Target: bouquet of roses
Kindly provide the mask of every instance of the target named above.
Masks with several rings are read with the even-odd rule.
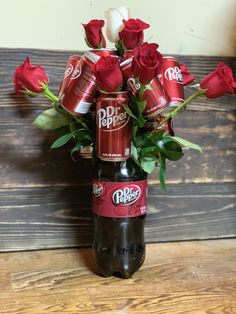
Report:
[[[91,49],[82,56],[73,56],[69,59],[58,97],[49,90],[47,74],[41,66],[32,66],[28,57],[16,70],[14,76],[15,91],[19,94],[24,94],[34,97],[41,94],[49,99],[52,103],[51,107],[40,114],[34,121],[34,125],[40,128],[53,131],[59,138],[52,144],[52,148],[58,148],[73,140],[72,157],[83,148],[91,147],[96,149],[98,157],[103,157],[98,154],[98,118],[96,127],[95,116],[101,108],[94,108],[94,104],[101,102],[100,95],[123,94],[128,95],[127,101],[122,100],[122,110],[116,119],[121,120],[128,117],[125,124],[130,135],[130,145],[126,158],[131,157],[146,173],[150,173],[159,166],[159,177],[161,185],[165,190],[164,176],[166,168],[166,160],[178,160],[184,155],[183,148],[189,148],[201,151],[199,146],[174,135],[172,119],[178,113],[190,102],[198,97],[216,98],[228,93],[232,94],[236,84],[233,77],[231,68],[221,62],[216,69],[205,77],[198,83],[193,85],[194,93],[184,101],[183,86],[191,84],[195,79],[184,64],[179,64],[176,59],[164,57],[158,50],[159,45],[155,43],[150,43],[144,40],[144,32],[150,25],[139,19],[130,18],[128,9],[124,6],[118,9],[109,9],[106,13],[108,40],[115,44],[115,49],[106,49],[106,41],[102,31],[105,21],[94,19],[86,24],[82,24],[85,31],[85,41]],[[111,138],[102,141],[112,142]],[[120,120],[118,125],[123,125]]]

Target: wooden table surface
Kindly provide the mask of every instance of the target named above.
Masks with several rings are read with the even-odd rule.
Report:
[[[147,245],[147,253],[146,260],[142,268],[130,279],[123,279],[114,277],[104,278],[97,275],[90,248],[52,250],[4,253],[0,253],[0,314],[7,314],[12,313],[16,314],[65,313],[111,314],[120,313],[135,313],[139,314],[158,313],[168,314],[173,313],[179,314],[196,313],[236,313],[236,240],[216,240],[151,244]]]

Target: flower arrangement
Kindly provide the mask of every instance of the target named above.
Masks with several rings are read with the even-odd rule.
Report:
[[[166,160],[177,161],[184,155],[184,147],[202,151],[198,145],[176,136],[171,126],[171,120],[193,100],[198,97],[216,98],[228,93],[232,94],[236,85],[231,68],[224,63],[220,63],[216,69],[205,77],[198,83],[193,85],[193,94],[184,101],[180,96],[180,101],[172,103],[171,92],[165,85],[165,79],[163,70],[166,60],[159,50],[159,45],[155,43],[150,43],[144,40],[145,29],[150,28],[149,24],[139,19],[130,18],[129,10],[124,6],[117,9],[110,9],[105,12],[107,28],[107,37],[115,46],[114,50],[106,50],[106,41],[102,30],[105,24],[104,20],[93,19],[86,24],[82,24],[85,32],[85,41],[91,49],[85,56],[76,58],[76,65],[66,69],[64,83],[67,79],[68,84],[63,87],[65,91],[60,91],[58,97],[50,91],[48,77],[44,69],[40,65],[33,66],[28,57],[16,70],[14,74],[14,85],[16,94],[25,94],[32,97],[42,95],[50,100],[51,105],[34,120],[33,124],[37,127],[54,132],[58,137],[51,147],[57,149],[70,141],[74,143],[71,152],[72,159],[82,148],[89,147],[96,148],[96,138],[94,112],[92,102],[84,101],[87,107],[85,112],[78,112],[67,107],[64,102],[67,91],[71,93],[72,87],[70,80],[81,76],[81,59],[90,61],[87,65],[91,78],[96,78],[93,82],[94,94],[94,104],[99,90],[106,93],[129,92],[129,101],[124,105],[124,109],[130,120],[129,124],[131,137],[131,156],[137,165],[144,171],[149,174],[157,167],[159,167],[159,177],[162,188],[166,189],[164,177],[166,169]],[[176,86],[183,95],[183,87],[194,82],[195,78],[188,70],[186,65],[176,63],[176,72],[172,73],[172,81],[174,81],[174,76],[178,76]],[[168,102],[156,104],[152,96],[150,104],[150,94],[155,96],[156,91],[154,85],[163,93],[160,99],[166,98]],[[147,131],[149,123],[154,123],[156,127],[151,130]],[[158,109],[153,114],[152,110],[156,105]],[[151,105],[150,114],[146,108]]]

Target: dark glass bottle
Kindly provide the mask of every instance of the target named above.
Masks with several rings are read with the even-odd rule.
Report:
[[[146,210],[143,214],[132,217],[123,217],[119,218],[115,217],[107,217],[94,213],[94,230],[93,251],[98,271],[104,276],[116,275],[125,278],[129,278],[140,268],[143,263],[145,256],[144,223],[145,222]],[[138,165],[131,159],[119,162],[109,162],[96,159],[96,163],[94,169],[94,178],[98,183],[100,182],[104,184],[112,182],[130,182],[126,185],[128,186],[133,184],[135,191],[135,186],[142,182],[146,182],[146,173],[142,171]],[[142,191],[145,200],[142,202],[146,205],[146,186]],[[131,202],[130,208],[135,208],[134,203]],[[107,206],[105,202],[103,206]],[[126,207],[122,206],[121,209]]]

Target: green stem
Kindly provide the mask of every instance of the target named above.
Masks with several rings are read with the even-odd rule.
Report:
[[[43,91],[44,96],[54,102],[58,102],[59,100],[59,98],[52,93],[49,89],[47,85],[44,87],[44,93]]]
[[[48,99],[51,101],[54,101],[51,97],[44,93],[43,95]]]
[[[143,94],[145,90],[145,88],[146,86],[142,84],[141,85],[139,92],[139,101],[142,101],[143,99]]]
[[[88,126],[83,122],[81,117],[73,115],[72,115],[75,120],[82,125],[85,129],[89,130]]]
[[[180,105],[172,111],[168,113],[166,117],[161,121],[159,125],[161,125],[167,121],[168,119],[172,118],[180,111],[190,102],[200,96],[203,96],[205,94],[207,90],[205,89],[200,89],[197,91],[188,98]]]

